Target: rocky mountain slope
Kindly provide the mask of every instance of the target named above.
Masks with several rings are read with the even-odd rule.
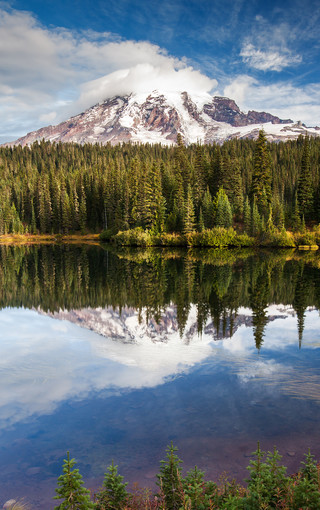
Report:
[[[320,135],[320,128],[307,128],[300,122],[294,123],[291,119],[282,120],[268,113],[252,111],[243,114],[233,100],[223,97],[213,97],[208,94],[201,95],[189,94],[187,92],[162,94],[156,90],[149,94],[132,94],[123,97],[117,96],[100,103],[56,126],[49,126],[30,133],[23,137],[6,145],[27,145],[42,139],[58,142],[96,143],[105,144],[109,142],[113,145],[123,142],[160,143],[169,145],[174,143],[178,132],[182,134],[186,144],[199,142],[204,143],[221,142],[233,138],[256,138],[260,129],[263,128],[269,140],[280,141],[298,137],[300,133],[315,136]]]

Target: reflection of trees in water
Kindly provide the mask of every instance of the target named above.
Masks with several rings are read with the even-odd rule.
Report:
[[[255,282],[253,286],[250,287],[250,306],[252,310],[252,318],[253,330],[255,341],[256,347],[259,351],[263,342],[264,330],[266,325],[268,321],[268,317],[266,311],[266,307],[268,306],[269,290],[269,280],[268,276],[263,273],[261,273]]]
[[[232,336],[239,307],[251,307],[256,347],[260,349],[268,319],[266,308],[270,303],[292,305],[297,314],[299,343],[302,339],[305,311],[308,306],[319,307],[320,297],[319,255],[294,255],[286,253],[258,253],[212,250],[198,251],[149,249],[144,251],[138,250],[126,250],[118,253],[93,246],[46,245],[42,246],[0,246],[0,307],[10,306],[39,307],[45,311],[112,306],[121,310],[125,306],[132,307],[143,313],[148,319],[153,318],[159,322],[166,308],[173,303],[176,307],[179,332],[183,334],[192,304],[196,306],[198,332],[202,332],[211,318],[217,335]]]
[[[297,271],[296,278],[296,283],[293,302],[293,307],[297,315],[298,334],[299,342],[299,348],[301,348],[304,326],[305,316],[305,312],[307,308],[310,304],[310,295],[314,295],[315,287],[315,281],[309,278],[308,266],[307,268],[304,263],[301,263]]]

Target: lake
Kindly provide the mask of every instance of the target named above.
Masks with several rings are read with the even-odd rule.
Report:
[[[290,473],[296,471],[308,448],[320,459],[319,423],[320,419],[320,256],[316,253],[291,251],[271,252],[200,250],[125,249],[118,251],[100,246],[0,246],[0,433],[1,505],[10,498],[25,497],[35,509],[46,510],[53,508],[56,483],[67,450],[75,457],[86,487],[95,490],[101,485],[104,472],[114,459],[126,481],[155,489],[155,476],[170,440],[178,447],[185,471],[196,465],[206,472],[206,478],[215,479],[224,471],[241,481],[246,475],[246,467],[259,439],[264,450],[271,450],[276,444]]]

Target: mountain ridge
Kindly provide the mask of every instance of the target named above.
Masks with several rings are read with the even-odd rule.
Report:
[[[29,145],[36,141],[44,140],[53,142],[98,143],[115,145],[122,142],[145,143],[159,143],[170,146],[176,142],[177,132],[181,133],[186,144],[197,143],[221,143],[232,138],[256,138],[262,127],[270,141],[283,141],[296,138],[300,135],[320,136],[320,128],[308,128],[300,122],[295,123],[290,119],[282,119],[269,113],[250,110],[246,113],[242,112],[234,100],[225,97],[206,94],[190,94],[186,91],[164,93],[154,91],[150,93],[134,93],[124,96],[115,96],[95,105],[80,113],[54,126],[43,127],[11,142],[3,144],[4,146]]]

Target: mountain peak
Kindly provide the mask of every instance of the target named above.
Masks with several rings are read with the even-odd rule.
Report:
[[[269,140],[279,141],[297,137],[301,134],[316,136],[320,134],[319,128],[307,128],[301,124],[295,124],[289,119],[283,120],[269,113],[251,110],[247,113],[242,112],[234,100],[226,97],[212,96],[206,93],[200,94],[186,92],[163,92],[156,90],[147,92],[133,93],[123,96],[114,96],[55,126],[44,127],[6,145],[11,146],[19,144],[24,146],[43,139],[58,142],[64,142],[114,144],[131,141],[137,143],[159,143],[170,145],[176,142],[177,133],[180,132],[187,144],[199,142],[204,143],[222,142],[228,139],[249,137],[256,138],[260,129],[264,129]]]

